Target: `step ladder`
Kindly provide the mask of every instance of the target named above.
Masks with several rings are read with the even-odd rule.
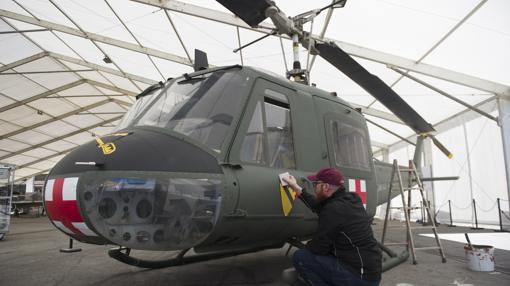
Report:
[[[430,207],[427,199],[425,198],[423,185],[413,161],[410,159],[408,168],[402,168],[398,165],[397,160],[394,160],[387,201],[387,205],[385,218],[383,228],[381,243],[386,246],[393,245],[406,245],[406,249],[411,252],[413,264],[417,264],[416,255],[416,250],[438,249],[443,263],[447,261],[446,260],[441,242],[438,236],[437,230],[434,218],[431,214]],[[390,209],[398,209],[404,212],[407,238],[405,242],[384,244],[390,213]],[[424,229],[422,228],[432,229],[435,236],[436,246],[426,247],[415,247],[412,230],[415,229]],[[410,220],[411,210],[415,210],[420,209],[425,210],[430,226],[411,227]],[[402,202],[402,207],[391,207],[391,203],[392,193],[395,182],[399,182],[397,186],[401,196]],[[421,197],[421,207],[411,207],[411,194],[412,190],[419,190]],[[404,186],[402,179],[402,173],[407,173],[408,177],[407,186]],[[407,191],[407,203],[405,197],[406,190]]]

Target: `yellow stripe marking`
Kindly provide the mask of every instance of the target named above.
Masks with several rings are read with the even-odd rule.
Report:
[[[289,192],[292,198],[292,202],[289,198],[286,191],[282,185],[281,183],[279,184],[281,199],[282,205],[282,209],[284,216],[288,216],[291,211],[293,207],[293,203],[296,198],[296,196],[295,192],[289,189]]]
[[[108,155],[114,152],[115,152],[116,148],[115,144],[110,142],[111,143],[104,143],[102,139],[98,137],[95,138],[95,139],[98,144],[98,147],[102,149],[102,152],[106,155]]]

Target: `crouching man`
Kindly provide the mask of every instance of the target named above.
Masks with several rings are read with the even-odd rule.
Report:
[[[360,198],[357,194],[345,191],[343,175],[334,168],[323,168],[315,175],[307,177],[313,182],[315,196],[308,193],[299,185],[294,177],[290,176],[284,179],[305,205],[318,215],[318,228],[311,241],[307,243],[306,248],[297,250],[293,256],[293,264],[300,277],[308,283],[315,286],[324,285],[345,285],[354,286],[359,285],[378,286],[381,278],[381,263],[382,255],[370,225],[371,219],[367,214]]]

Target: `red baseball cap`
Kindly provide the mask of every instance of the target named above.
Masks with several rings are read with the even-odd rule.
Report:
[[[328,167],[326,168],[322,168],[317,174],[309,176],[307,178],[312,181],[321,181],[332,185],[339,186],[344,184],[344,180],[343,176],[340,171],[334,168]]]

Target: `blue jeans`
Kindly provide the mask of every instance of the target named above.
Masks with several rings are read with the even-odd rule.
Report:
[[[294,266],[301,277],[302,278],[313,286],[331,285],[362,286],[379,286],[379,281],[368,281],[362,280],[359,276],[352,273],[343,267],[336,257],[332,256],[321,256],[315,255],[306,249],[298,249],[293,256],[293,262]]]

